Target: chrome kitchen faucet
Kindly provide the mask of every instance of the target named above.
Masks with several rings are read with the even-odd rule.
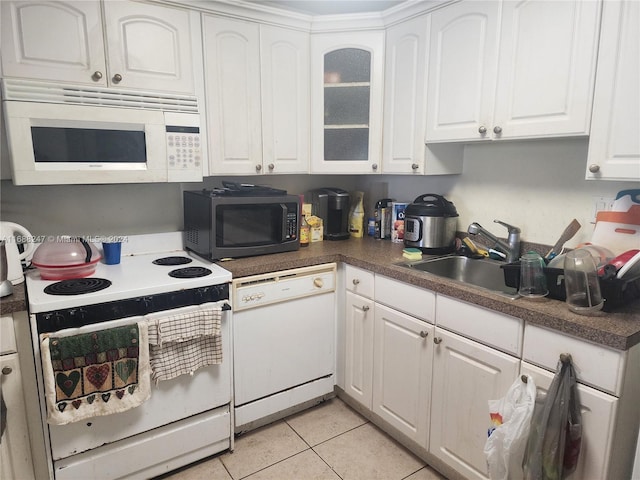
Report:
[[[520,248],[520,228],[513,226],[499,220],[494,220],[494,222],[502,225],[508,229],[508,238],[506,242],[498,238],[485,229],[479,224],[475,222],[469,225],[468,229],[468,233],[474,235],[480,234],[484,236],[493,243],[493,248],[505,254],[506,254],[506,262],[514,262],[519,258]]]

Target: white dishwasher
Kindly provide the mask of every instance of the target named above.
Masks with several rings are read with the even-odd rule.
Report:
[[[335,306],[336,264],[332,263],[240,278],[232,281],[235,427],[237,432],[295,407],[333,392],[335,363]]]

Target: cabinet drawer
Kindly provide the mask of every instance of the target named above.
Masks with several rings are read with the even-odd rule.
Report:
[[[556,372],[560,354],[565,353],[571,354],[578,379],[581,383],[587,384],[619,396],[621,392],[626,361],[626,353],[591,343],[531,324],[527,324],[525,328],[523,351],[523,359],[534,364]]]
[[[347,290],[367,298],[373,299],[374,295],[374,273],[360,268],[349,265],[345,265],[345,285]]]
[[[17,352],[13,324],[13,317],[10,315],[2,315],[0,318],[0,354],[4,355],[5,354]]]
[[[436,308],[437,314],[437,325],[458,333],[462,335],[516,356],[520,356],[522,350],[523,324],[522,320],[463,302],[444,296],[438,295]]]
[[[376,302],[389,306],[395,309],[431,323],[435,323],[435,308],[436,298],[435,293],[415,286],[394,280],[383,276],[375,275],[375,298]]]

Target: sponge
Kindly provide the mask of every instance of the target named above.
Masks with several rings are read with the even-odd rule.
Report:
[[[411,260],[420,260],[422,257],[422,252],[420,249],[414,248],[404,248],[403,251],[403,257],[408,259]]]

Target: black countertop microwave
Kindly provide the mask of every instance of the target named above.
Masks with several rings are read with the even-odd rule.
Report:
[[[234,258],[299,250],[299,231],[300,197],[295,195],[288,195],[285,191],[262,187],[253,188],[233,189],[216,189],[184,192],[184,238],[185,248],[211,261],[227,258]]]

